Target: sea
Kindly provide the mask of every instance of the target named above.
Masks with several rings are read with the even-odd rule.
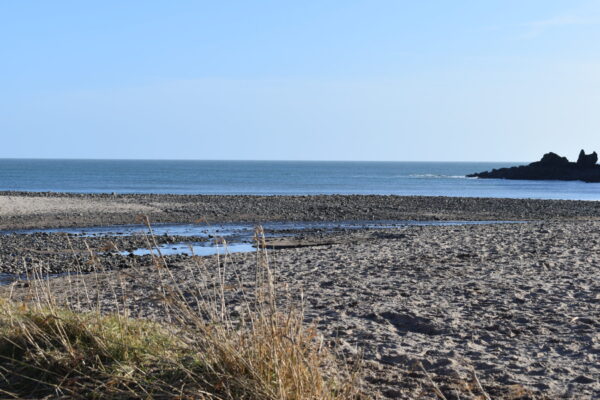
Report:
[[[147,193],[289,195],[338,194],[360,194],[446,196],[548,199],[600,200],[600,183],[549,181],[525,181],[467,178],[466,174],[499,168],[527,164],[511,162],[349,162],[327,161],[210,161],[188,160],[118,160],[0,159],[0,191],[66,192],[83,193]]]

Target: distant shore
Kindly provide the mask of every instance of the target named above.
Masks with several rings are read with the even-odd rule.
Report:
[[[299,196],[133,194],[90,194],[23,192],[0,192],[0,229],[19,229],[130,224],[139,223],[139,215],[147,215],[152,223],[237,222],[299,221],[374,220],[533,220],[600,219],[600,202],[589,201],[516,199],[374,195],[321,195]]]

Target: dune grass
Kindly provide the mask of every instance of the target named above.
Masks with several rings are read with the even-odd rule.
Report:
[[[276,290],[266,251],[259,244],[256,257],[256,278],[252,293],[244,293],[245,300],[237,312],[232,312],[226,303],[224,281],[218,264],[216,278],[198,283],[196,293],[183,290],[174,279],[168,287],[154,288],[168,312],[168,322],[130,318],[125,311],[105,313],[91,307],[82,312],[58,302],[43,281],[35,287],[35,294],[29,302],[0,301],[0,398],[140,398],[294,400],[312,399],[341,400],[362,398],[354,374],[324,346],[316,330],[305,324],[301,303],[283,308],[276,301]],[[154,258],[157,273],[172,277],[166,259],[158,253]],[[261,241],[259,229],[256,240]],[[153,246],[151,236],[148,245]]]

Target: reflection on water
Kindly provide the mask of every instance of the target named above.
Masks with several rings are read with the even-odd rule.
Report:
[[[131,252],[125,251],[120,254],[126,255],[133,254],[139,256],[151,254],[157,255],[159,253],[166,256],[171,255],[176,255],[180,254],[187,255],[206,256],[218,254],[249,252],[256,250],[250,243],[241,243],[226,245],[227,246],[213,244],[199,243],[178,243],[176,244],[165,244],[151,250],[144,248],[137,249]]]

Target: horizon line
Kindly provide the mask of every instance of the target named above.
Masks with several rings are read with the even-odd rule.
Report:
[[[242,159],[210,159],[166,158],[88,158],[66,157],[0,157],[0,160],[33,160],[56,161],[208,161],[231,162],[325,162],[329,162],[384,163],[476,163],[522,163],[531,161],[499,160],[360,160],[338,159],[329,160],[321,159]]]

